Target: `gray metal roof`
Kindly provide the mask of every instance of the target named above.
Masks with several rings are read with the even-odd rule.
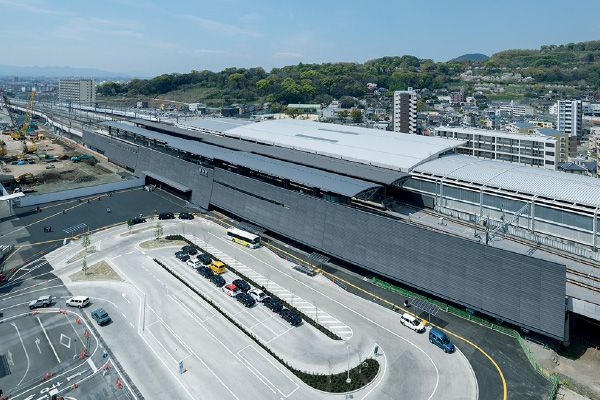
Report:
[[[166,143],[170,147],[186,152],[212,159],[217,159],[239,165],[271,175],[319,188],[328,191],[352,197],[366,190],[381,186],[374,183],[335,174],[317,169],[265,157],[255,154],[218,147],[206,143],[179,138],[118,122],[106,121],[104,125],[119,129]]]
[[[600,180],[591,177],[532,167],[492,160],[482,159],[461,155],[447,155],[420,165],[412,171],[416,174],[423,173],[492,187],[514,191],[524,194],[541,196],[552,199],[565,201],[574,204],[579,204],[600,207]]]
[[[206,119],[188,120],[183,121],[180,125],[187,125],[194,128],[200,128],[213,130],[223,132],[230,130],[237,127],[255,123],[252,121],[239,119],[227,118],[204,118]]]
[[[330,124],[304,120],[284,119],[279,119],[241,126],[227,131],[224,135],[275,146],[294,149],[326,156],[403,172],[409,172],[413,167],[426,160],[435,158],[467,142],[450,141],[440,138],[385,131],[354,126]]]
[[[283,147],[272,146],[238,138],[232,138],[209,133],[198,132],[143,120],[132,120],[138,125],[173,133],[181,137],[188,137],[221,147],[263,155],[268,157],[303,165],[346,176],[388,185],[402,178],[407,177],[408,173],[401,172],[345,160]]]

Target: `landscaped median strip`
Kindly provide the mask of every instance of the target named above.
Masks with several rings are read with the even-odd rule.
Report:
[[[331,331],[294,307],[286,301],[282,299],[266,289],[261,289],[270,297],[279,301],[284,307],[292,310],[298,314],[302,319],[329,337],[336,340],[343,340],[340,336]],[[223,262],[226,268],[230,270],[256,288],[261,288],[261,286],[229,265],[220,260],[210,253],[199,247],[181,235],[170,235],[165,238],[171,240],[181,240],[185,241],[199,251],[210,256],[214,260]]]
[[[193,292],[201,298],[256,343],[270,355],[306,384],[316,389],[327,392],[338,393],[342,393],[346,391],[355,391],[367,385],[376,377],[379,370],[379,362],[371,358],[365,360],[359,365],[353,368],[349,372],[351,381],[349,385],[346,382],[348,372],[346,371],[334,375],[316,374],[302,371],[294,368],[277,355],[256,336],[234,320],[234,319],[211,300],[205,296],[192,286],[180,276],[160,261],[154,258],[155,262],[190,289]],[[176,236],[180,239],[186,240],[179,235],[174,235],[166,238],[172,238]]]

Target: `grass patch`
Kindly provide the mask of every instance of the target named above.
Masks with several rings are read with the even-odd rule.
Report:
[[[87,273],[80,271],[69,276],[70,279],[74,282],[78,281],[95,280],[110,280],[121,281],[123,280],[105,261],[101,261],[88,267]]]
[[[187,242],[179,240],[173,240],[162,238],[157,240],[155,239],[149,240],[141,243],[138,245],[142,248],[149,249],[162,247],[169,246],[182,246],[187,245]]]

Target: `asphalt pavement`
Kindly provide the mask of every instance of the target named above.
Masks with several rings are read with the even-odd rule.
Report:
[[[432,317],[431,322],[455,334],[453,340],[458,344],[472,366],[478,381],[480,399],[504,399],[503,383],[497,368],[483,353],[489,355],[502,371],[507,386],[507,398],[546,400],[552,387],[551,383],[535,371],[518,342],[515,338],[463,319],[452,314],[440,311],[436,317]],[[406,297],[371,283],[374,273],[338,260],[331,260],[327,263],[319,266],[325,271],[349,283],[347,291],[388,308],[392,307],[382,299],[402,308]],[[304,246],[284,238],[266,233],[261,235],[271,244],[307,262],[312,251]],[[426,320],[430,317],[427,314],[412,307],[408,310]],[[222,212],[211,212],[216,218],[224,218]],[[227,223],[238,224],[234,218],[228,218]],[[484,352],[465,342],[461,338],[466,339]],[[417,291],[413,288],[405,287],[412,291]],[[400,283],[395,284],[402,287]]]

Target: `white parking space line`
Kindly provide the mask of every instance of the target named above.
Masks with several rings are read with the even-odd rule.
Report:
[[[282,395],[287,398],[296,391],[299,387],[289,376],[270,360],[257,350],[253,345],[250,345],[237,352],[238,356],[245,361],[247,365],[251,366],[268,384],[277,390]],[[260,371],[264,372],[268,370],[269,376],[278,379],[278,386],[264,376]],[[242,352],[247,354],[245,358],[242,354]]]
[[[54,347],[51,342],[45,329],[39,317],[37,317],[37,319],[43,331],[44,335],[45,335],[50,346],[58,361],[58,363],[61,363],[61,361]]]

